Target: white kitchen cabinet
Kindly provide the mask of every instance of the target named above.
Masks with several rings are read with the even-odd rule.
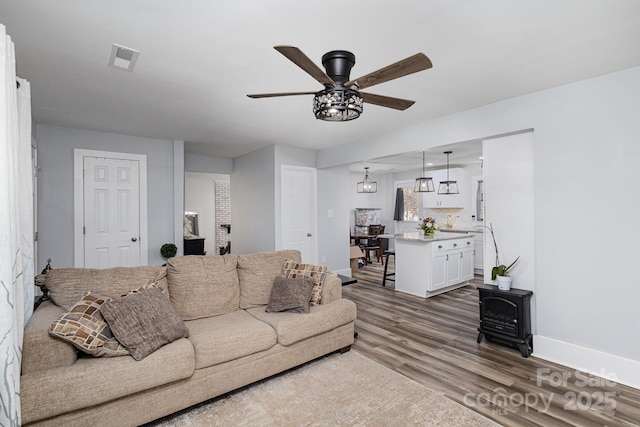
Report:
[[[438,190],[440,182],[447,180],[447,169],[441,170],[427,171],[426,176],[432,176],[436,192],[423,193],[423,208],[465,208],[465,197],[469,198],[468,194],[465,196],[463,189],[464,189],[465,171],[461,168],[449,168],[449,180],[458,182],[459,194],[439,195]]]
[[[474,277],[475,250],[473,244],[468,247],[464,248],[461,252],[460,271],[461,276],[459,281],[465,281],[472,280]]]
[[[474,237],[471,235],[468,237],[437,242],[432,243],[431,258],[431,279],[427,288],[428,291],[433,291],[458,284],[473,279],[474,275]]]

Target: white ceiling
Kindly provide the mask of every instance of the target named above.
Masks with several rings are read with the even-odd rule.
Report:
[[[406,0],[402,1],[366,0],[307,2],[296,0],[134,0],[0,0],[0,19],[15,42],[18,74],[32,82],[32,112],[36,122],[155,138],[185,140],[187,151],[233,158],[271,144],[318,149],[367,138],[377,134],[507,98],[640,65],[640,0]],[[335,49],[351,50],[356,56],[353,79],[421,51],[433,61],[432,69],[368,88],[367,92],[417,101],[415,105],[403,112],[367,104],[361,118],[351,122],[333,123],[316,120],[311,113],[311,96],[259,99],[245,97],[250,93],[322,90],[321,85],[272,48],[276,45],[296,45],[319,66],[322,54]],[[141,51],[134,72],[120,71],[106,66],[113,42]]]

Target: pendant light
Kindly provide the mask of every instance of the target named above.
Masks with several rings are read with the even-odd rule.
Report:
[[[446,151],[443,153],[447,155],[447,181],[441,181],[439,187],[438,194],[459,194],[458,188],[457,181],[451,181],[449,178],[449,156],[453,151]]]
[[[357,183],[357,193],[377,193],[377,181],[371,181],[368,176],[368,171],[369,167],[365,167],[365,175],[364,180]]]
[[[435,190],[432,177],[426,177],[425,154],[424,150],[422,154],[423,156],[423,170],[422,177],[416,179],[414,191],[419,192],[434,192]]]

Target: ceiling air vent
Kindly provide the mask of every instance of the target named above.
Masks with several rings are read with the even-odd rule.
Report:
[[[114,68],[131,72],[133,69],[140,52],[134,49],[128,48],[117,44],[113,44],[109,61],[108,65]]]

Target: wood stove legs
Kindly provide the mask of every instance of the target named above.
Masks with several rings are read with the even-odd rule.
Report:
[[[480,328],[478,329],[479,333],[477,339],[478,344],[486,337],[488,341],[493,341],[507,345],[512,347],[516,347],[520,352],[523,357],[528,358],[533,351],[533,346],[532,335],[528,335],[525,339],[519,339],[498,334],[491,331],[486,331]]]

